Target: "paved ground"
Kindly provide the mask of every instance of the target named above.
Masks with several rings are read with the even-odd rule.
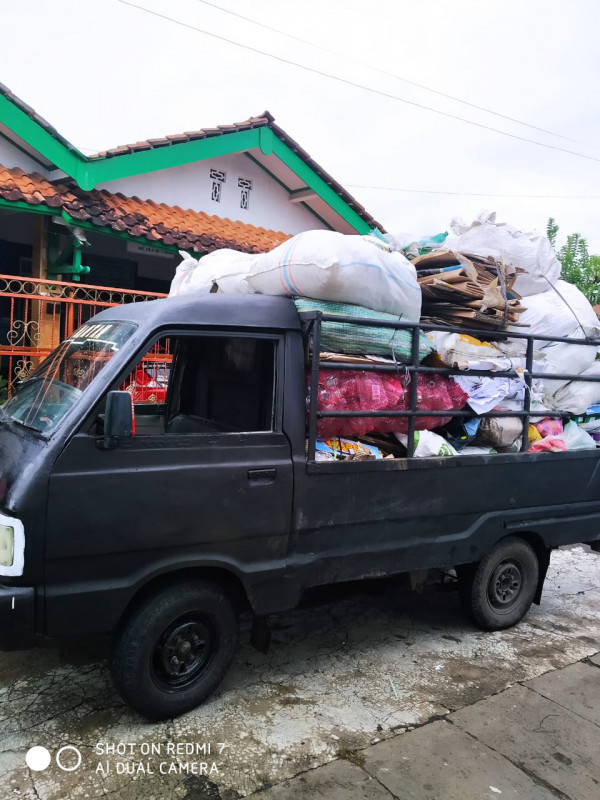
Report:
[[[303,800],[310,797],[332,800],[483,800],[503,797],[518,800],[597,800],[600,794],[600,658],[594,661],[580,662],[516,686],[434,722],[359,751],[251,796],[257,800]]]
[[[131,800],[173,797],[183,800],[226,800],[253,795],[258,800],[308,797],[351,800],[398,797],[413,800],[491,798],[598,800],[600,793],[600,555],[577,548],[554,553],[544,599],[518,627],[502,633],[484,634],[463,621],[456,594],[434,588],[420,596],[407,594],[391,583],[328,594],[309,606],[274,620],[273,645],[265,657],[244,644],[220,692],[200,709],[174,721],[149,725],[124,707],[112,690],[105,663],[78,652],[41,651],[0,655],[0,797],[48,800],[113,797]],[[82,759],[77,769],[77,751],[67,748],[46,770],[34,772],[24,764],[26,751],[35,744],[46,747],[55,759],[61,747],[78,747]]]

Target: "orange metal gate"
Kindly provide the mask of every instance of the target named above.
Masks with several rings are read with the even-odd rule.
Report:
[[[49,353],[78,327],[99,311],[117,305],[133,302],[143,302],[167,296],[161,293],[146,292],[45,279],[38,279],[8,275],[0,275],[0,373],[2,377],[0,384],[0,397],[9,395],[15,383],[26,378]]]

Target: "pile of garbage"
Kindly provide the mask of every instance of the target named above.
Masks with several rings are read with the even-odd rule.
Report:
[[[350,236],[328,231],[301,232],[267,254],[250,255],[222,249],[197,260],[185,255],[173,280],[170,295],[205,293],[259,293],[291,296],[300,312],[319,311],[335,319],[321,322],[318,411],[381,412],[378,416],[323,417],[317,422],[316,460],[356,460],[404,457],[410,448],[416,457],[517,452],[523,447],[523,418],[509,412],[523,411],[528,392],[531,414],[525,445],[530,452],[594,449],[600,441],[600,382],[569,381],[564,374],[600,378],[600,363],[597,359],[600,323],[590,303],[576,287],[560,279],[560,265],[547,237],[495,222],[495,214],[485,213],[469,225],[453,219],[450,233],[415,242],[374,232],[368,236]],[[427,372],[416,376],[416,409],[435,413],[416,417],[413,447],[408,448],[409,421],[407,416],[386,416],[384,412],[409,410],[413,375],[407,368],[413,359],[412,331],[377,324],[399,322],[452,326],[453,330],[420,331],[416,349],[420,365],[446,370],[446,375]],[[518,334],[592,340],[584,345],[535,338],[533,344],[533,372],[538,376],[526,382],[527,339]],[[489,331],[481,339],[459,331],[463,328]],[[328,360],[344,364],[344,368],[327,369]],[[466,412],[459,418],[442,414],[450,410]],[[354,319],[367,319],[374,324],[357,324]]]

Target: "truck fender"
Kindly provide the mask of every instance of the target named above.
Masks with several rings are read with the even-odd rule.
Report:
[[[543,588],[550,562],[550,559],[552,548],[536,548],[536,550],[539,566],[539,571],[538,582],[535,595],[534,596],[533,601],[536,605],[540,605]]]

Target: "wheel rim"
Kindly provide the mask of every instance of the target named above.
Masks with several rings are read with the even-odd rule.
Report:
[[[488,599],[490,604],[497,612],[501,613],[510,611],[518,601],[522,591],[523,585],[523,572],[521,564],[517,560],[509,559],[502,562],[496,566],[490,578],[488,586]]]
[[[215,650],[215,636],[211,625],[200,613],[181,616],[168,626],[159,637],[152,656],[152,670],[155,681],[164,689],[171,691],[180,691],[188,688],[196,682],[212,662]]]

